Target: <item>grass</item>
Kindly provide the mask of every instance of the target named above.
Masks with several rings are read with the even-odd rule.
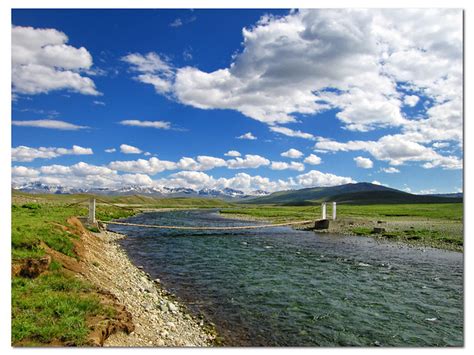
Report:
[[[462,221],[463,215],[463,203],[453,203],[451,204],[389,204],[385,205],[381,204],[377,205],[337,205],[337,214],[342,217],[347,218],[356,217],[377,219],[390,218],[411,219],[439,219],[451,221]],[[221,213],[235,214],[248,216],[258,218],[268,218],[277,222],[283,222],[289,220],[304,220],[313,218],[318,219],[321,215],[321,206],[280,206],[264,205],[258,206],[252,205],[248,205],[237,208],[228,208],[221,210]],[[332,206],[328,203],[328,216],[331,211]]]
[[[33,279],[17,276],[12,278],[12,344],[22,346],[35,346],[48,345],[52,343],[76,345],[85,345],[89,331],[86,318],[97,315],[108,315],[113,313],[113,308],[101,306],[99,299],[91,285],[79,279],[63,268],[59,261],[53,260],[50,265],[48,271]],[[71,257],[78,258],[74,250],[73,239],[79,238],[73,234],[63,231],[58,225],[67,225],[66,221],[70,216],[86,215],[87,209],[78,205],[69,207],[65,204],[52,204],[36,202],[12,205],[12,258],[15,263],[21,259],[42,257],[45,253],[40,245],[42,241],[51,248]],[[119,208],[99,206],[98,211],[102,219],[121,218],[133,213]]]
[[[351,234],[363,236],[373,236],[415,244],[459,251],[463,251],[463,203],[452,203],[450,204],[402,204],[372,205],[347,205],[341,204],[337,205],[338,220],[334,225],[338,233]],[[319,219],[321,215],[321,206],[301,206],[247,205],[239,208],[230,208],[222,209],[220,213],[246,217],[269,220],[276,223],[312,219]],[[385,232],[378,234],[373,233],[373,226],[388,228]],[[328,217],[332,214],[332,206],[328,203]],[[400,230],[400,226],[407,226]],[[378,221],[382,223],[378,225]]]
[[[15,277],[12,281],[12,344],[35,345],[48,344],[55,341],[72,345],[83,345],[89,332],[86,322],[87,318],[100,314],[109,314],[111,310],[104,308],[100,303],[98,298],[92,292],[92,286],[60,271],[60,268],[49,273],[45,273],[34,279]]]
[[[111,308],[102,306],[98,297],[91,285],[79,279],[63,268],[59,260],[52,260],[48,271],[33,279],[17,276],[12,278],[12,344],[19,346],[41,346],[55,344],[63,344],[80,346],[86,343],[89,330],[87,323],[88,318],[97,315],[110,315],[115,311]],[[57,251],[74,258],[79,258],[74,249],[74,240],[79,237],[60,228],[67,225],[67,219],[72,216],[87,216],[87,205],[70,205],[86,199],[91,195],[35,195],[13,191],[11,250],[13,262],[19,262],[26,258],[39,258],[46,253],[41,247],[41,242]],[[134,207],[161,208],[204,208],[227,207],[232,205],[220,200],[191,198],[160,199],[140,196],[98,196],[102,200],[117,204],[128,204]],[[98,201],[96,212],[96,218],[103,221],[130,216],[137,211],[107,205]],[[93,226],[90,230],[96,232]],[[94,266],[100,266],[96,262]]]

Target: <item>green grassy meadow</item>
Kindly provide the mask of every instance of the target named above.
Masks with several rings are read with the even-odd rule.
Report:
[[[463,203],[445,203],[441,204],[386,204],[369,205],[337,204],[337,221],[331,222],[329,232],[383,238],[406,243],[458,251],[462,251],[464,243],[463,236]],[[301,206],[247,205],[235,208],[226,208],[221,210],[222,214],[247,218],[268,220],[277,223],[292,221],[316,219],[321,219],[321,206]],[[379,233],[373,233],[373,227],[383,227],[386,231]],[[332,206],[328,203],[327,212],[328,219],[332,217]]]

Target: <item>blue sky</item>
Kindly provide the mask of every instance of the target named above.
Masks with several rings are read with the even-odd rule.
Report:
[[[412,192],[456,192],[462,188],[462,15],[458,10],[417,11],[333,10],[299,11],[253,10],[14,10],[12,14],[13,101],[12,106],[13,183],[19,185],[34,181],[66,185],[115,186],[131,184],[201,188],[230,187],[250,191],[261,189],[269,191],[316,186],[325,186],[357,181],[371,181]],[[133,154],[131,149],[121,145],[136,147],[141,153]]]

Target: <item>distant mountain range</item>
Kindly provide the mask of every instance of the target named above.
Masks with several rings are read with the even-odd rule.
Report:
[[[240,190],[225,188],[221,190],[215,189],[207,189],[195,190],[190,188],[146,187],[135,185],[124,186],[118,189],[106,188],[95,188],[85,189],[73,188],[57,185],[52,185],[36,182],[14,187],[12,189],[30,193],[71,194],[86,193],[108,195],[148,195],[158,197],[188,197],[217,198],[227,200],[235,200],[251,204],[300,205],[315,205],[325,201],[332,201],[349,204],[431,203],[442,203],[463,202],[463,193],[420,195],[412,194],[384,186],[367,183],[356,183],[327,187],[318,187],[295,190],[282,191],[271,193],[262,190],[258,190],[247,193]]]
[[[266,204],[289,205],[314,205],[326,201],[331,201],[349,204],[380,204],[403,203],[443,203],[462,202],[463,198],[462,194],[429,195],[416,195],[380,185],[368,183],[352,183],[338,186],[307,188],[298,190],[282,191],[273,193],[269,195],[246,200],[245,202],[251,204]]]
[[[189,188],[153,187],[147,187],[136,185],[125,186],[117,189],[109,188],[74,188],[58,185],[46,184],[37,182],[16,186],[12,189],[24,192],[39,194],[39,193],[60,194],[73,194],[84,193],[108,195],[150,195],[158,197],[203,197],[227,199],[242,199],[261,196],[265,196],[270,193],[259,189],[248,193],[238,190],[229,188],[225,188],[221,190],[213,189],[206,189],[196,190]]]

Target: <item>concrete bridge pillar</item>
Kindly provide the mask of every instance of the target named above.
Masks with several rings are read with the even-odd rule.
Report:
[[[96,202],[95,198],[91,198],[89,201],[89,206],[88,223],[91,224],[95,224],[96,222],[95,214],[96,210]]]

